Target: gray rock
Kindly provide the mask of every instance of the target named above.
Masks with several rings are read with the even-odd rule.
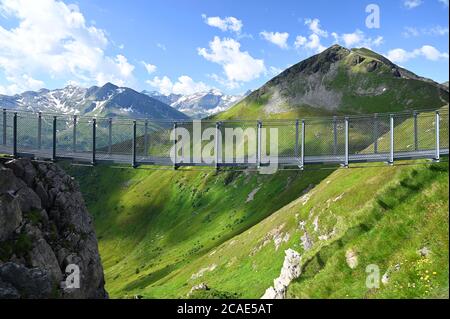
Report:
[[[32,244],[29,251],[14,254],[7,260],[2,260],[0,280],[0,296],[11,298],[47,298],[51,297],[68,298],[107,298],[108,296],[104,288],[104,276],[91,216],[88,212],[82,196],[75,181],[61,169],[52,163],[37,163],[27,159],[7,161],[0,159],[0,241],[13,240],[25,234]],[[79,268],[80,288],[65,288],[64,283],[68,275],[65,268],[70,265]]]
[[[21,298],[48,298],[52,297],[52,282],[47,272],[38,268],[28,268],[22,265],[10,262],[0,265],[0,281],[7,284],[6,288],[13,286],[19,293]]]
[[[19,204],[18,199],[7,193],[5,194],[0,194],[0,241],[8,239],[14,232],[18,228],[22,221],[22,215]]]

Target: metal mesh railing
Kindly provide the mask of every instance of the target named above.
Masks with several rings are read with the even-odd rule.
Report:
[[[327,118],[311,118],[295,120],[264,120],[186,121],[159,121],[147,119],[99,118],[2,110],[0,114],[0,154],[29,155],[39,158],[67,158],[82,161],[109,161],[136,165],[143,163],[165,165],[261,165],[271,161],[276,157],[279,164],[300,165],[311,163],[340,163],[346,165],[350,162],[363,161],[392,161],[397,158],[438,158],[442,154],[448,154],[448,133],[449,119],[448,106],[437,111],[405,112],[390,114],[375,114],[344,117],[338,116]],[[275,148],[271,145],[271,141],[277,144]]]

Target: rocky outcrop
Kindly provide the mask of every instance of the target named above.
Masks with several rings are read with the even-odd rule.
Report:
[[[286,295],[287,288],[291,281],[297,278],[301,275],[301,255],[296,251],[288,248],[285,252],[285,257],[284,261],[279,277],[274,280],[274,285],[268,288],[264,294],[260,299],[285,299]]]
[[[0,299],[5,298],[107,298],[108,296],[104,288],[104,277],[91,217],[85,205],[81,194],[75,181],[54,163],[38,163],[27,159],[7,160],[2,159],[0,163]]]

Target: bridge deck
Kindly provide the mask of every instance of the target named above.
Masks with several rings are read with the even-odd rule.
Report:
[[[371,153],[349,154],[348,159],[348,163],[367,162],[388,162],[390,157],[389,151],[380,153]],[[318,156],[310,155],[304,155],[304,164],[322,164],[326,163],[335,164],[343,164],[345,161],[345,155],[322,155]],[[132,163],[133,159],[132,154],[110,154],[96,151],[95,158],[95,162],[105,162],[125,164]],[[436,150],[420,150],[416,151],[410,151],[394,152],[394,160],[429,158],[435,158],[436,154]],[[92,152],[87,152],[57,151],[56,155],[56,159],[62,159],[90,163],[93,159]],[[136,155],[136,164],[141,164],[170,166],[174,165],[170,157],[158,156],[148,156]],[[47,160],[52,158],[52,149],[18,149],[18,157],[29,157]],[[269,162],[276,162],[280,165],[290,165],[301,166],[301,157],[281,156],[276,158],[268,156],[262,158],[262,164]],[[256,166],[256,159],[238,158],[231,162],[225,162],[219,163],[219,166]],[[205,162],[195,162],[188,160],[184,160],[181,156],[175,165],[179,166],[216,166],[215,161]],[[12,155],[12,147],[8,146],[0,145],[0,154]],[[449,148],[440,149],[440,155],[449,155]]]

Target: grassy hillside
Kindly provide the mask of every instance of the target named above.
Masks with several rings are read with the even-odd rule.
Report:
[[[251,227],[296,198],[311,185],[316,185],[333,171],[328,169],[320,169],[310,172],[282,172],[272,175],[259,175],[255,172],[241,172],[233,170],[219,173],[211,170],[201,171],[181,170],[176,172],[165,169],[121,169],[103,166],[93,168],[79,167],[66,168],[79,180],[89,208],[94,217],[105,272],[108,291],[112,297],[124,297],[141,294],[147,297],[174,297],[181,296],[179,290],[162,283],[222,243]]]

